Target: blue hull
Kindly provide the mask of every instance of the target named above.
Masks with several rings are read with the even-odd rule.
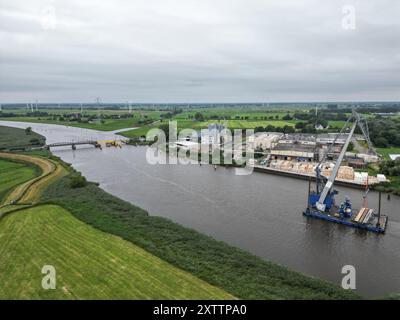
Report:
[[[363,224],[351,221],[351,220],[344,219],[335,217],[319,211],[314,209],[309,209],[307,208],[303,213],[305,216],[323,220],[348,226],[354,228],[361,229],[377,233],[384,233],[386,229],[387,223],[387,217],[385,217],[384,222],[384,224],[379,227],[376,226],[371,224]]]

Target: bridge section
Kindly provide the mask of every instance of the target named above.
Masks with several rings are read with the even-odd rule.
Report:
[[[100,148],[100,144],[97,141],[93,140],[86,140],[82,141],[78,141],[62,142],[49,144],[45,147],[48,149],[52,148],[53,147],[58,147],[71,146],[73,150],[76,150],[76,146],[79,145],[92,145],[97,148]]]

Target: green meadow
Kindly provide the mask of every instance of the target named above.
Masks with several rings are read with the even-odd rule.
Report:
[[[15,212],[6,216],[0,220],[0,299],[235,299],[232,295],[199,279],[188,273],[183,271],[152,255],[135,245],[118,237],[102,232],[78,220],[63,208],[52,205],[44,205]],[[41,285],[43,276],[41,270],[44,265],[54,266],[56,273],[56,290],[44,290]]]

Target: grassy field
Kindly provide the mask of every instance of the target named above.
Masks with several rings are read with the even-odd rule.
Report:
[[[105,131],[111,131],[133,127],[139,127],[143,125],[142,121],[156,121],[160,119],[160,116],[167,112],[155,110],[134,110],[130,113],[126,110],[101,110],[85,109],[82,114],[80,109],[44,109],[39,111],[48,113],[50,115],[40,116],[27,116],[26,114],[27,110],[23,109],[7,110],[8,113],[13,113],[19,116],[14,117],[6,117],[0,118],[0,120],[39,123],[55,124]],[[89,116],[96,116],[99,118],[89,122],[69,121],[66,117],[63,121],[53,115],[62,115],[66,114],[77,114],[82,115],[83,119],[87,118]],[[129,115],[131,116],[128,118],[104,119],[101,121],[101,117],[105,117],[113,115],[116,116]]]
[[[209,108],[205,109],[194,109],[189,111],[185,111],[174,117],[180,119],[188,119],[192,117],[197,113],[201,113],[204,117],[217,117],[234,120],[241,120],[241,118],[249,118],[246,120],[260,120],[266,117],[274,117],[274,119],[278,120],[288,113],[292,115],[294,114],[294,110],[286,110],[285,108],[279,109],[265,109],[233,108]]]
[[[349,299],[360,298],[354,292],[343,290],[337,285],[321,280],[306,276],[260,258],[207,236],[177,224],[165,218],[150,216],[143,210],[105,192],[94,184],[89,184],[83,188],[75,189],[68,188],[68,177],[64,177],[53,184],[45,191],[43,200],[64,207],[77,218],[105,232],[111,233],[131,242],[163,260],[213,285],[221,288],[238,298],[245,299]]]
[[[67,211],[57,206],[45,205],[16,212],[7,216],[0,220],[0,299],[233,299],[234,297],[221,290],[202,281],[186,272],[180,270],[157,258],[129,242],[95,229],[76,219]],[[43,290],[41,286],[42,275],[41,268],[45,265],[52,265],[56,268],[57,281],[55,290]]]
[[[274,127],[294,126],[295,122],[288,121],[274,120],[269,121],[259,120],[260,121],[252,120],[228,120],[224,121],[212,120],[203,121],[183,120],[178,120],[178,127],[183,129],[184,128],[191,128],[196,129],[207,128],[209,124],[220,123],[231,129],[247,129],[245,128],[253,129],[257,127],[265,127],[269,125],[276,126]]]
[[[36,177],[41,172],[33,166],[28,166],[25,164],[0,159],[0,205],[2,201],[9,193],[13,188]]]
[[[235,120],[218,121],[218,120],[197,121],[184,119],[174,118],[177,122],[178,130],[187,129],[191,129],[198,130],[208,128],[208,124],[219,123],[224,125],[230,129],[253,129],[257,127],[265,127],[271,125],[276,127],[280,127],[289,126],[294,127],[296,121],[281,121],[277,120],[269,121],[257,121]],[[156,128],[163,124],[168,124],[168,121],[164,121],[158,123],[154,125],[149,125],[141,127],[137,129],[122,132],[119,134],[128,138],[136,138],[142,136],[146,136],[147,132],[152,128]]]
[[[400,154],[400,147],[392,147],[390,148],[377,148],[377,152],[383,156],[385,160],[390,160],[389,154]]]
[[[293,109],[283,107],[278,109],[244,108],[213,108],[183,109],[183,112],[174,115],[172,119],[177,121],[179,129],[188,128],[198,130],[206,127],[212,123],[222,123],[231,129],[253,129],[257,127],[265,127],[269,125],[280,128],[287,126],[294,127],[296,123],[301,122],[301,120],[282,120],[288,114],[293,117],[296,112],[304,112],[308,110],[300,109]],[[27,117],[22,115],[24,111],[18,110],[12,111],[16,114],[20,114],[22,116],[10,118],[2,118],[6,120],[56,124],[60,124],[69,126],[86,128],[104,131],[111,131],[131,127],[140,128],[140,130],[131,130],[120,134],[126,137],[133,138],[145,135],[149,129],[160,125],[144,124],[141,120],[154,121],[160,120],[160,116],[168,112],[167,111],[155,110],[135,110],[132,112],[133,118],[123,119],[104,119],[102,124],[99,120],[95,120],[90,123],[63,120],[63,121],[53,119],[53,114],[69,114],[74,113],[81,114],[80,110],[60,109],[42,109],[51,116],[35,117]],[[120,115],[127,114],[128,110],[97,110],[89,109],[82,113],[83,117],[93,115],[101,116]],[[343,121],[329,121],[330,127],[342,128],[345,122]],[[204,117],[204,121],[195,121],[194,117],[196,113],[201,113]]]
[[[25,130],[3,126],[2,126],[0,120],[0,149],[8,148],[13,147],[17,147],[32,146],[32,139],[36,139],[41,143],[39,144],[44,144],[45,140],[44,137],[36,133],[32,132],[29,134],[26,133]]]
[[[4,120],[11,121],[27,122],[36,123],[41,123],[63,125],[96,130],[103,131],[112,131],[120,129],[133,127],[140,126],[137,119],[106,119],[103,124],[99,121],[94,121],[93,123],[89,123],[65,121],[61,121],[43,118],[23,117],[18,117],[16,118],[4,118]]]
[[[17,154],[13,153],[0,153],[0,158],[7,159],[13,161],[18,161],[26,164],[29,166],[33,166],[40,169],[40,174],[35,178],[20,184],[13,189],[4,199],[4,203],[14,202],[23,204],[38,201],[41,194],[46,187],[57,179],[67,174],[67,170],[59,163],[42,157],[34,157],[30,155]]]

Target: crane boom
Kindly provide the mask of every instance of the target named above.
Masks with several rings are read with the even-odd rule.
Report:
[[[355,130],[358,123],[358,119],[355,119],[355,121],[343,147],[336,162],[331,174],[322,191],[320,195],[320,197],[317,203],[316,204],[318,210],[325,211],[326,206],[324,203],[327,196],[330,191],[337,176],[339,169],[351,140]]]

